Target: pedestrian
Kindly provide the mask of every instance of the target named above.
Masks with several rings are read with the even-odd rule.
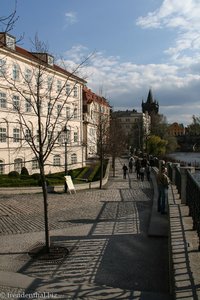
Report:
[[[137,159],[135,163],[135,170],[137,175],[137,179],[140,179],[140,173],[141,163],[139,159]]]
[[[144,177],[145,169],[142,165],[139,171],[140,175],[141,182],[142,181],[144,181]]]
[[[167,171],[167,170],[163,165],[157,176],[158,194],[158,204],[157,208],[158,212],[161,212],[161,214],[165,214],[166,212],[166,205],[168,198],[168,189],[170,181],[166,173]]]
[[[126,174],[128,170],[127,166],[124,164],[122,170],[123,168],[123,178],[126,179]]]
[[[129,162],[129,173],[132,173],[133,165],[133,161],[131,159]]]
[[[146,167],[146,176],[148,181],[150,181],[150,176],[151,168],[149,162]]]

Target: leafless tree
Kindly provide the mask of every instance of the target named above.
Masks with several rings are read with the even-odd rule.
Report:
[[[124,133],[123,129],[121,128],[119,120],[115,118],[112,118],[110,122],[109,138],[108,147],[108,152],[112,158],[112,162],[113,178],[115,175],[115,162],[116,158],[120,156],[123,153],[126,146],[126,136]]]

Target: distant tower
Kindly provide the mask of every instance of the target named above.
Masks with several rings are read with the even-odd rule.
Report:
[[[148,98],[147,96],[147,101],[145,102],[144,103],[142,99],[142,111],[143,113],[148,112],[148,113],[150,116],[154,114],[158,114],[159,109],[159,105],[158,102],[153,99],[152,93],[151,89],[149,89]]]

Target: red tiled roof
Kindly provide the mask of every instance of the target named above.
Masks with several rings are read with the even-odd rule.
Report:
[[[83,79],[77,76],[72,73],[71,73],[66,70],[55,64],[52,66],[48,65],[48,67],[50,67],[56,71],[61,73],[67,76],[69,76],[80,81],[84,83],[86,83],[87,82]],[[18,46],[16,46],[16,49],[15,47],[17,53],[24,56],[29,59],[34,60],[37,62],[42,61],[35,55],[33,54],[35,53],[30,52],[25,49]]]
[[[85,86],[83,89],[83,101],[85,101],[89,104],[93,102],[93,101],[105,106],[110,107],[110,106],[107,100],[103,97],[96,94],[89,89]]]

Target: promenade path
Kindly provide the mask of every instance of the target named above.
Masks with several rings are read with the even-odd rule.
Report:
[[[34,260],[27,254],[30,249],[44,244],[44,239],[43,203],[41,194],[8,195],[0,195],[0,233],[1,237],[0,258],[0,299],[114,299],[125,299],[164,300],[171,299],[169,293],[168,263],[168,240],[166,235],[148,235],[149,226],[151,217],[153,193],[151,185],[146,179],[142,182],[137,180],[134,172],[128,175],[127,179],[122,178],[122,164],[128,160],[118,159],[116,165],[116,176],[112,177],[111,172],[107,185],[101,190],[97,189],[80,191],[72,195],[60,193],[49,194],[49,218],[51,243],[57,246],[69,248],[69,254],[60,261],[46,260]],[[167,218],[164,214],[163,218]]]

